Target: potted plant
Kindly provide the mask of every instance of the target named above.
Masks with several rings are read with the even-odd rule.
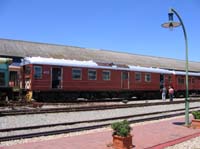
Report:
[[[200,111],[193,111],[192,114],[194,118],[192,121],[191,126],[193,128],[200,128]]]
[[[131,149],[133,147],[132,142],[132,135],[130,134],[131,128],[128,121],[126,120],[122,120],[124,121],[116,122],[115,122],[111,124],[111,128],[113,129],[113,148],[118,149]]]

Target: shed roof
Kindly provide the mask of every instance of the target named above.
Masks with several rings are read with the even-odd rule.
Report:
[[[46,57],[50,57],[59,59],[80,60],[84,60],[89,61],[87,60],[92,60],[96,62],[109,63],[123,64],[130,65],[148,67],[153,67],[169,69],[176,70],[185,70],[185,61],[181,60],[160,57],[150,56],[141,55],[125,53],[112,51],[102,50],[98,50],[83,48],[72,46],[68,46],[52,44],[43,43],[31,42],[15,40],[4,39],[0,39],[0,56],[17,57],[24,57],[31,56],[38,57],[36,56]],[[200,62],[189,62],[189,71],[200,71]]]

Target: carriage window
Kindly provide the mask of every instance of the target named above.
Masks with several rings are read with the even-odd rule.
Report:
[[[184,84],[184,78],[180,77],[178,77],[178,84]]]
[[[5,73],[1,72],[0,73],[0,86],[5,86]]]
[[[81,80],[82,78],[82,70],[80,69],[73,68],[72,71],[72,79],[75,80]]]
[[[28,75],[32,72],[31,71],[30,66],[25,66],[25,74]]]
[[[108,71],[103,71],[103,80],[110,80],[110,73],[112,72]]]
[[[136,72],[135,75],[135,80],[137,81],[141,81],[141,73],[140,72]]]
[[[42,67],[40,66],[34,66],[34,78],[37,79],[41,79],[42,77]]]
[[[172,77],[170,76],[168,76],[168,80],[170,84],[172,81]]]
[[[192,78],[192,84],[196,83],[195,82],[195,78]]]
[[[145,82],[151,82],[151,74],[150,73],[146,73],[145,76]]]
[[[128,80],[128,72],[122,72],[122,79],[124,80]]]
[[[88,80],[96,80],[96,70],[88,70]]]

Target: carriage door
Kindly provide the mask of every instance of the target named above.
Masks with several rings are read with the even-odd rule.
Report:
[[[62,88],[62,68],[52,68],[52,88],[57,89]]]
[[[129,89],[129,72],[125,71],[124,70],[121,74],[121,88],[124,89]]]
[[[165,83],[165,78],[164,74],[160,74],[160,89],[162,89]]]
[[[4,72],[0,72],[0,87],[5,87],[6,85],[5,77],[5,73]]]
[[[19,87],[19,75],[17,71],[10,71],[9,85],[11,87]]]

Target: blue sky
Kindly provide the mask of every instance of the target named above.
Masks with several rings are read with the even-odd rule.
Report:
[[[172,7],[179,13],[184,23],[188,37],[189,51],[189,60],[200,62],[200,37],[200,0],[0,0],[0,38],[40,42],[73,46],[95,49],[102,49],[137,54],[172,58],[185,60],[185,46],[183,32],[181,27],[176,28],[172,31],[162,28],[161,24],[168,21],[168,10]],[[178,19],[174,16],[175,21]]]

